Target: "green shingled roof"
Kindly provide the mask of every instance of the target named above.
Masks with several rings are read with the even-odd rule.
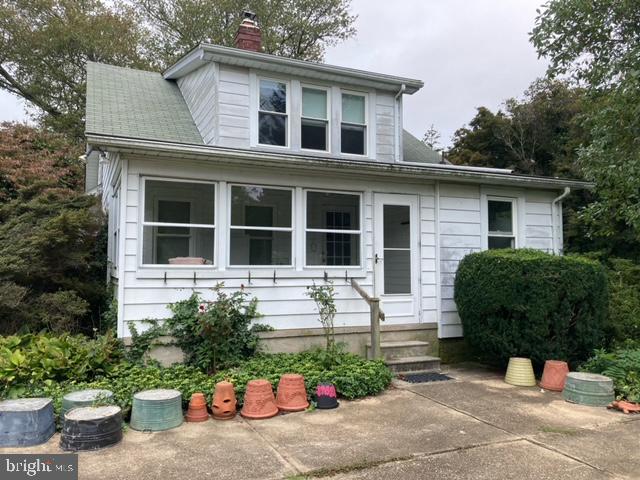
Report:
[[[441,163],[442,161],[440,154],[432,149],[424,143],[407,131],[403,129],[403,161],[407,162],[430,163]]]
[[[194,144],[204,144],[187,106],[175,82],[166,80],[158,73],[132,69],[91,62],[87,63],[87,86],[86,133]]]

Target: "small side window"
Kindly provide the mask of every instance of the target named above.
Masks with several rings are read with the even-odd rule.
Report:
[[[287,84],[273,80],[261,79],[260,82],[259,101],[258,124],[258,142],[264,145],[287,146],[288,130]]]
[[[516,248],[515,207],[515,202],[511,199],[489,199],[487,211],[488,213],[488,249]]]

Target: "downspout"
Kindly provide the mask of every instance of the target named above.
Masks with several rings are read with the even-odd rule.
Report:
[[[559,254],[559,249],[556,244],[557,240],[557,236],[556,234],[557,230],[556,225],[556,209],[558,202],[559,202],[570,194],[571,190],[569,187],[565,187],[563,193],[557,197],[552,201],[552,250],[554,254]],[[562,225],[559,226],[562,228]]]
[[[395,96],[394,101],[395,135],[395,161],[398,162],[400,161],[400,147],[401,139],[399,127],[400,123],[400,118],[399,99],[406,89],[406,85],[402,84],[399,90]]]

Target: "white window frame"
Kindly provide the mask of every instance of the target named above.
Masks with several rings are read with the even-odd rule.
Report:
[[[364,158],[369,156],[369,150],[370,146],[369,144],[370,128],[368,120],[369,114],[369,94],[366,92],[340,89],[339,130],[340,133],[339,138],[339,154],[343,156],[359,158]],[[349,125],[364,126],[365,130],[364,145],[364,153],[362,154],[346,153],[342,151],[342,127],[343,123]],[[359,124],[348,122],[343,122],[342,113],[343,109],[342,106],[343,94],[359,96],[364,98],[364,124]]]
[[[227,183],[227,228],[226,239],[227,245],[226,268],[230,270],[235,269],[292,269],[295,265],[295,189],[291,187],[251,184],[233,183]],[[232,225],[232,191],[234,186],[241,187],[254,187],[277,190],[285,190],[291,192],[291,227],[261,227]],[[231,229],[243,230],[270,231],[282,231],[291,233],[291,263],[288,265],[231,265]]]
[[[486,244],[486,249],[489,249],[489,237],[513,238],[514,248],[520,248],[518,221],[518,198],[497,196],[493,195],[487,195],[486,200],[486,234],[485,238]],[[489,230],[489,202],[495,202],[510,203],[512,208],[511,212],[512,216],[512,232],[509,234],[502,232],[493,232]]]
[[[265,76],[257,76],[256,79],[256,117],[256,145],[262,148],[287,149],[291,149],[291,82],[287,80]],[[260,143],[260,124],[259,117],[261,113],[280,115],[286,117],[286,143],[284,146],[280,145],[266,144]],[[286,88],[286,110],[284,114],[278,112],[266,111],[260,109],[260,98],[261,92],[260,86],[262,80],[285,84]]]
[[[363,192],[351,191],[332,190],[312,188],[307,188],[303,190],[304,205],[303,203],[304,220],[303,229],[303,269],[315,270],[322,269],[343,270],[347,269],[356,270],[362,270],[364,264],[363,257],[364,253],[363,248],[363,224],[364,220],[363,215],[364,210],[363,201]],[[308,202],[308,192],[327,193],[358,196],[359,200],[359,230],[346,230],[328,229],[308,228],[307,208]],[[359,263],[356,265],[309,265],[307,262],[307,233],[328,233],[359,234]]]
[[[216,260],[216,255],[218,247],[218,237],[217,222],[218,218],[217,209],[219,204],[218,195],[219,188],[217,182],[190,179],[143,176],[140,178],[141,186],[140,192],[139,225],[139,232],[138,265],[142,268],[183,269],[209,269],[217,267]],[[213,197],[214,203],[214,224],[176,223],[170,223],[151,221],[145,221],[146,197],[146,184],[147,180],[156,181],[182,183],[195,183],[213,185],[214,189],[214,193]],[[212,263],[204,265],[193,265],[159,264],[156,263],[148,264],[143,263],[144,259],[144,227],[165,227],[198,228],[206,228],[214,230],[214,242],[212,254]],[[155,256],[155,242],[154,244],[154,258]],[[167,198],[170,201],[175,199]]]
[[[300,88],[300,120],[299,124],[300,130],[300,150],[307,152],[327,153],[331,151],[331,119],[332,115],[331,106],[332,105],[331,98],[331,89],[332,88],[313,84],[307,84],[301,83]],[[302,148],[302,121],[306,119],[309,120],[322,121],[326,121],[326,149],[324,150]],[[327,114],[326,119],[322,119],[311,117],[305,117],[303,114],[303,97],[305,88],[315,90],[321,90],[326,92],[326,100],[327,104],[326,109]]]

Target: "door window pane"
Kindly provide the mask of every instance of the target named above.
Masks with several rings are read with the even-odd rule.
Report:
[[[384,294],[411,294],[411,273],[410,250],[386,250],[383,262],[384,268]]]
[[[342,124],[341,129],[341,153],[363,155],[365,154],[366,132],[366,127],[358,125]]]
[[[512,208],[512,202],[488,200],[488,210],[489,226],[488,228],[489,232],[513,233]]]
[[[406,205],[383,205],[383,260],[384,294],[411,294],[411,275],[410,206]]]
[[[308,118],[312,118],[326,120],[327,118],[327,93],[325,90],[321,90],[308,88],[302,88],[302,116]]]
[[[410,207],[406,205],[383,205],[384,227],[384,248],[410,248]]]
[[[365,96],[349,94],[344,93],[342,96],[342,122],[358,124],[365,124]]]

